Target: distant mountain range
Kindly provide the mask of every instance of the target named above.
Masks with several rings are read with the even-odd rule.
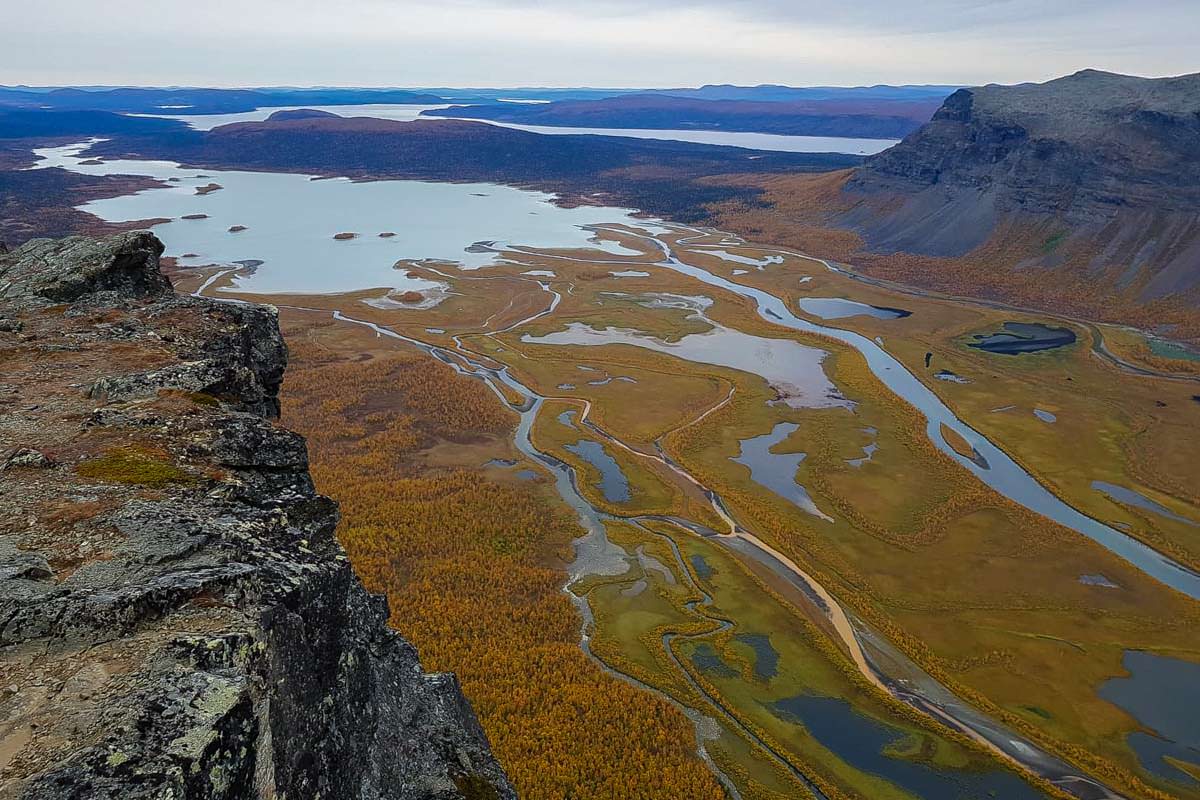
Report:
[[[29,161],[30,142],[100,135],[112,139],[96,149],[103,154],[166,158],[192,164],[381,177],[495,181],[562,192],[570,198],[631,205],[681,221],[716,224],[754,239],[795,246],[908,284],[1145,325],[1177,325],[1181,336],[1200,337],[1200,75],[1150,80],[1089,70],[1042,84],[967,88],[938,99],[945,87],[867,87],[844,89],[709,86],[537,103],[499,102],[499,91],[484,104],[452,110],[457,116],[584,127],[686,127],[865,137],[906,136],[901,143],[872,158],[779,153],[614,137],[545,136],[458,120],[406,122],[332,117],[311,112],[278,114],[267,122],[226,125],[204,133],[173,121],[127,116],[138,103],[226,109],[267,102],[293,106],[362,102],[360,90],[0,90],[0,156],[19,166]],[[15,176],[0,205],[22,211],[20,191],[32,193],[31,178]],[[64,182],[39,190],[47,208],[66,203],[77,190]],[[55,109],[76,103],[107,104],[123,112],[33,109],[31,97]],[[361,90],[379,102],[396,102],[401,90]],[[541,100],[528,90],[504,90],[508,100]],[[36,228],[37,214],[21,217]]]
[[[652,90],[646,93],[710,100],[742,100],[768,102],[793,102],[835,100],[884,101],[910,101],[931,100],[939,102],[960,87],[951,85],[880,85],[857,87],[795,87],[765,84],[754,86],[739,86],[727,84],[714,85],[710,84],[694,89],[683,88]]]
[[[263,107],[306,105],[406,104],[437,104],[445,101],[439,96],[406,90],[390,89],[219,89],[197,88],[62,88],[0,87],[0,108],[20,108],[30,110],[97,110],[127,113],[180,113],[199,114],[244,112]]]
[[[574,88],[454,89],[271,88],[221,89],[177,87],[155,88],[121,87],[0,87],[0,109],[76,111],[105,111],[140,114],[202,114],[235,113],[280,106],[326,106],[380,104],[460,105],[465,107],[440,110],[437,115],[541,125],[613,128],[665,128],[869,138],[900,138],[928,120],[940,102],[955,87],[931,86],[811,87],[711,85],[663,90]]]
[[[905,96],[899,89],[888,96],[876,96],[868,90],[786,90],[782,87],[755,88],[705,87],[682,96],[663,92],[630,94],[591,100],[562,100],[543,104],[499,103],[466,106],[427,112],[442,117],[471,118],[534,125],[604,128],[714,130],[816,136],[899,139],[927,122],[946,95]]]

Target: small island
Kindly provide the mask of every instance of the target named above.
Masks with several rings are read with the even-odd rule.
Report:
[[[397,301],[407,304],[414,304],[422,302],[425,298],[421,292],[413,290],[407,290],[396,297]]]
[[[342,232],[334,235],[333,238],[334,240],[341,241],[351,240],[357,238],[359,234],[352,232]]]
[[[211,182],[203,186],[196,187],[194,194],[203,196],[225,188],[219,184]]]
[[[241,225],[233,225],[228,228],[228,232],[233,233],[243,232],[241,231],[247,230],[247,226]]]
[[[378,234],[379,238],[391,238],[396,236],[396,232],[386,231]]]
[[[191,214],[183,215],[180,219],[187,220],[196,220],[207,219],[209,215],[202,213],[195,213]]]

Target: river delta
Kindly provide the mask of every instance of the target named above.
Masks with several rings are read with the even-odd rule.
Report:
[[[1172,715],[1169,697],[1200,663],[1197,465],[1189,457],[1200,429],[1195,385],[1128,372],[1094,355],[1097,343],[1087,325],[871,285],[813,257],[605,207],[558,208],[547,195],[494,185],[312,180],[304,176],[212,171],[136,161],[87,163],[83,145],[42,151],[48,162],[92,174],[148,174],[170,185],[83,207],[110,221],[171,218],[153,227],[177,259],[180,281],[209,296],[274,302],[287,314],[315,315],[372,331],[484,382],[515,416],[515,456],[476,462],[492,472],[519,469],[571,511],[580,526],[565,588],[584,622],[581,644],[605,669],[683,708],[695,727],[697,751],[733,797],[911,798],[1200,796],[1194,725]],[[372,234],[336,242],[332,234],[350,229]],[[378,301],[419,292],[421,303]],[[224,189],[198,196],[193,189],[214,182]]]

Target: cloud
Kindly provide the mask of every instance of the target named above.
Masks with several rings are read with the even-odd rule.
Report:
[[[1088,66],[1140,74],[1176,74],[1196,69],[1190,32],[1200,29],[1200,6],[1193,0],[1149,0],[1138,5],[1116,0],[930,0],[915,5],[876,0],[842,3],[784,0],[577,0],[568,4],[530,0],[343,0],[337,4],[312,0],[213,0],[205,3],[155,2],[148,0],[40,0],[23,8],[0,33],[0,69],[6,81],[49,84],[121,84],[560,85],[653,86],[692,85],[707,82],[829,84],[926,82],[963,84],[1041,80]]]

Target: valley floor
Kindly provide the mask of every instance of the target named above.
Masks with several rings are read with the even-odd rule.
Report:
[[[1200,429],[1200,388],[1187,361],[1144,354],[1136,335],[1058,317],[905,292],[856,280],[818,260],[716,232],[674,227],[652,234],[626,224],[596,230],[631,254],[503,248],[501,264],[470,273],[414,261],[410,273],[451,287],[438,304],[379,303],[375,293],[277,296],[293,356],[284,395],[284,422],[308,435],[317,486],[343,504],[341,537],[368,586],[390,596],[395,624],[418,645],[427,667],[457,671],[517,789],[524,797],[721,797],[1200,797],[1196,726],[1171,717],[1168,678],[1198,668],[1200,469],[1193,457]],[[178,273],[179,285],[231,298],[230,273],[198,269]]]

